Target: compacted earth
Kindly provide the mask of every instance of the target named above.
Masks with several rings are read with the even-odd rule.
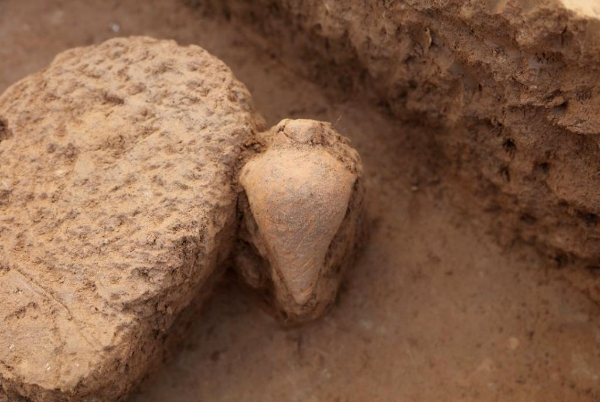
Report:
[[[410,400],[497,401],[596,401],[600,399],[600,305],[563,277],[569,265],[537,253],[534,248],[517,241],[500,241],[488,225],[496,212],[465,209],[472,194],[458,190],[453,179],[440,170],[429,169],[439,160],[430,129],[416,123],[403,123],[358,94],[315,84],[278,59],[262,38],[249,35],[224,18],[200,12],[193,4],[174,1],[117,1],[5,0],[0,3],[0,92],[21,78],[48,65],[56,54],[71,47],[98,43],[115,36],[146,35],[201,46],[224,61],[249,90],[269,126],[286,117],[330,120],[339,132],[349,137],[363,159],[369,198],[370,241],[347,278],[338,302],[326,317],[304,326],[285,328],[265,312],[233,274],[227,276],[189,328],[180,328],[186,336],[160,370],[150,376],[127,401],[364,401]]]

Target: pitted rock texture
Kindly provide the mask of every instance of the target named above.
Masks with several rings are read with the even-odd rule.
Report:
[[[489,1],[460,1],[454,0],[406,1],[308,0],[299,2],[291,0],[231,0],[212,3],[234,21],[243,21],[269,39],[269,49],[303,74],[327,86],[341,87],[349,94],[359,90],[373,97],[397,117],[433,127],[430,170],[455,184],[452,190],[463,189],[466,209],[480,216],[489,211],[489,228],[507,243],[516,237],[537,245],[561,264],[572,256],[585,260],[594,270],[600,263],[600,149],[598,145],[600,138],[600,10],[594,3],[579,0]],[[600,300],[600,283],[589,274],[586,281],[596,300]]]
[[[215,275],[218,266],[229,254],[237,222],[235,178],[241,146],[261,128],[261,120],[253,111],[249,94],[224,64],[197,46],[179,47],[174,42],[137,38],[111,40],[96,47],[78,48],[60,54],[48,68],[13,85],[0,98],[0,301],[0,389],[10,397],[22,396],[32,401],[108,401],[119,398],[160,358],[162,338],[180,312]]]

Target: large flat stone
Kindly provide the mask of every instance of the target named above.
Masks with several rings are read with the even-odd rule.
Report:
[[[0,302],[0,387],[7,396],[21,395],[33,401],[108,401],[120,398],[160,357],[162,337],[177,316],[209,282],[232,245],[236,208],[234,184],[240,146],[261,126],[253,111],[249,94],[224,64],[197,46],[180,47],[173,42],[138,38],[110,40],[99,46],[70,50],[59,55],[48,68],[13,85],[0,98]]]

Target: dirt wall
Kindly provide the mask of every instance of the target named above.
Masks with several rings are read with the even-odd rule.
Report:
[[[584,261],[589,271],[595,272],[600,257],[599,196],[596,189],[600,183],[600,150],[598,146],[600,99],[599,76],[600,21],[592,7],[573,1],[439,1],[371,2],[355,1],[230,0],[211,7],[241,26],[250,25],[259,41],[266,37],[275,58],[280,58],[295,70],[327,87],[343,88],[347,94],[365,93],[401,120],[410,120],[433,127],[433,162],[429,168],[456,180],[457,188],[467,194],[465,208],[488,212],[490,228],[505,242],[518,238],[534,244],[557,261],[558,267],[570,260]]]

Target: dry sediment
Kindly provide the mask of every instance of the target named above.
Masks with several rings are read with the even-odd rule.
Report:
[[[252,26],[267,42],[274,55],[285,60],[298,72],[329,87],[334,86],[347,93],[364,92],[398,118],[433,127],[430,170],[455,183],[454,190],[466,194],[467,208],[477,215],[487,212],[490,229],[506,243],[516,237],[536,245],[540,250],[556,259],[559,267],[572,258],[594,269],[600,260],[600,197],[597,189],[600,185],[600,150],[598,146],[600,130],[600,68],[600,16],[590,3],[577,1],[543,0],[535,1],[419,1],[393,2],[264,0],[260,1],[232,0],[211,5],[241,26]],[[600,301],[599,285],[592,274],[580,284]]]

